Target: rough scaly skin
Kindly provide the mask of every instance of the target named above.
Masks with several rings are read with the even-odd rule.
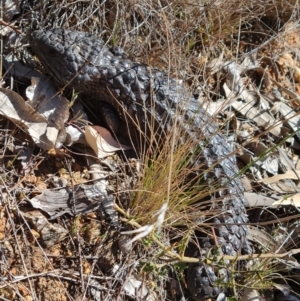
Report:
[[[213,219],[215,230],[218,237],[219,252],[229,255],[235,255],[240,252],[245,255],[251,253],[251,249],[247,239],[247,226],[238,224],[248,223],[245,209],[242,184],[237,176],[238,170],[235,156],[231,154],[230,147],[224,136],[220,133],[217,125],[212,122],[211,118],[204,110],[199,107],[199,102],[194,98],[190,96],[186,88],[173,79],[169,78],[167,74],[143,64],[133,62],[125,57],[123,50],[119,48],[109,49],[102,40],[90,34],[62,29],[32,32],[30,43],[33,50],[47,71],[61,87],[67,85],[89,98],[89,103],[93,103],[93,109],[98,110],[99,99],[106,102],[115,109],[123,123],[122,129],[126,128],[133,141],[138,141],[139,134],[144,134],[145,138],[149,137],[149,119],[162,134],[166,133],[174,124],[179,122],[184,128],[187,137],[207,139],[204,144],[199,141],[202,152],[203,161],[207,168],[214,170],[207,175],[225,186],[223,190],[212,196],[212,200],[217,197],[223,200],[216,205],[224,212]],[[213,283],[218,279],[227,280],[230,276],[225,268],[218,270],[199,262],[199,264],[190,265],[187,275],[188,287],[194,298],[201,300],[216,297],[221,290]],[[200,244],[204,249],[211,249],[215,243],[212,237],[201,239]],[[118,128],[112,129],[117,132]]]

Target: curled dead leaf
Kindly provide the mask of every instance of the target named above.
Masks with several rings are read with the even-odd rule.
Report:
[[[11,120],[20,127],[24,130],[29,133],[36,145],[37,145],[43,149],[46,150],[53,148],[59,131],[55,128],[48,125],[46,118],[37,113],[35,109],[26,104],[23,98],[15,92],[8,89],[0,88],[0,114]]]
[[[116,141],[108,130],[102,127],[98,126],[86,126],[85,129],[85,136],[86,140],[90,146],[94,151],[96,154],[98,158],[104,158],[115,153],[117,151],[130,149],[130,147],[125,145],[123,145]]]
[[[56,89],[52,82],[48,78],[44,76],[40,75],[39,77],[32,77],[31,82],[33,83],[26,90],[26,95],[30,100],[29,104],[36,109],[37,112],[47,119],[49,125],[58,129],[59,130],[64,127],[64,123],[68,120],[69,114],[69,101],[64,97],[58,94]]]

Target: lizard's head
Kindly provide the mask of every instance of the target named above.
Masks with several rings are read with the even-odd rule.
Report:
[[[91,69],[93,69],[103,49],[104,44],[102,40],[96,38],[91,34],[75,31],[71,31],[63,29],[53,29],[51,30],[43,30],[35,31],[31,34],[30,43],[33,51],[46,70],[55,80],[60,86],[65,85],[72,81],[71,86],[88,81],[87,74],[92,74]],[[88,68],[90,72],[86,72]]]

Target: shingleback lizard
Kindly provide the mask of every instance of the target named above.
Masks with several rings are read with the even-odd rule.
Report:
[[[218,238],[219,251],[226,255],[250,254],[252,250],[247,238],[247,228],[244,224],[248,221],[244,203],[243,187],[239,178],[235,155],[231,153],[229,144],[209,115],[200,106],[200,102],[188,93],[188,89],[167,74],[144,64],[134,62],[126,58],[124,51],[120,48],[111,49],[106,46],[104,41],[91,34],[63,29],[33,31],[31,35],[30,44],[34,52],[46,70],[60,87],[67,86],[74,89],[89,99],[96,111],[100,100],[109,104],[117,113],[134,142],[141,133],[147,138],[149,134],[148,120],[154,121],[153,126],[160,130],[160,133],[166,133],[178,120],[183,127],[187,137],[195,139],[202,137],[206,140],[204,144],[198,141],[202,152],[202,160],[206,167],[213,170],[213,176],[220,184],[225,183],[223,189],[211,196],[212,200],[216,198],[222,199],[219,206],[223,212],[213,219],[215,233]],[[215,268],[200,262],[189,266],[187,277],[188,288],[195,299],[200,300],[216,297],[222,290],[213,282],[217,280],[226,281],[230,275],[224,268],[217,272]],[[209,249],[216,245],[212,235],[199,244],[204,248]],[[118,128],[113,128],[114,132],[118,132]]]

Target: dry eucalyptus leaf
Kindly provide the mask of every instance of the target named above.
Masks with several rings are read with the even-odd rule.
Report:
[[[125,294],[129,296],[135,297],[139,296],[143,300],[149,301],[153,301],[157,300],[156,297],[153,292],[150,292],[143,281],[139,277],[136,273],[133,273],[127,277],[125,281],[123,286],[124,288]]]
[[[266,129],[276,137],[280,136],[280,130],[281,126],[279,123],[275,127],[276,122],[273,116],[268,113],[268,109],[266,107],[266,102],[260,95],[262,108],[256,106],[257,101],[257,97],[253,91],[249,91],[244,88],[241,93],[236,97],[232,97],[233,91],[224,83],[223,87],[226,97],[230,100],[228,104],[229,104],[238,112],[243,116],[249,120],[253,120],[258,126]]]
[[[273,79],[270,76],[270,79],[274,85],[275,84],[279,89],[280,87],[280,90],[286,94],[292,99],[297,101],[300,102],[300,96],[296,93],[286,88],[278,82]]]
[[[93,299],[94,300],[99,301],[103,300],[101,293],[103,291],[105,291],[105,288],[97,281],[93,279],[90,279],[88,283],[91,295],[92,295]]]
[[[0,114],[11,120],[23,129],[29,133],[36,145],[37,145],[43,149],[46,150],[53,148],[58,134],[58,130],[56,128],[49,126],[47,120],[42,116],[34,109],[27,104],[25,102],[22,97],[15,92],[8,89],[0,88]]]
[[[277,150],[280,157],[280,162],[279,160],[281,171],[282,169],[284,173],[285,172],[289,170],[296,170],[297,168],[295,167],[297,163],[298,159],[298,156],[296,155],[292,156],[289,151],[289,150],[282,147],[277,148]]]
[[[244,301],[260,301],[261,299],[260,295],[257,290],[250,288],[244,288],[242,294],[241,299],[239,300]]]
[[[243,67],[240,65],[235,61],[228,61],[230,62],[225,62],[223,65],[223,70],[227,73],[227,77],[226,77],[229,82],[229,86],[233,93],[237,93],[240,94],[243,90],[245,86],[243,78],[241,76],[242,70],[243,72]]]
[[[250,180],[246,175],[242,175],[240,181],[241,179],[241,182],[244,188],[245,192],[249,191],[253,191],[253,188]]]
[[[49,126],[54,127],[58,130],[60,130],[64,127],[64,123],[68,120],[69,114],[69,101],[64,97],[58,94],[52,82],[46,77],[42,75],[38,77],[32,77],[32,85],[26,89],[26,95],[30,101],[29,104],[36,109],[37,112],[47,119]]]
[[[70,146],[74,144],[82,144],[87,145],[83,129],[82,131],[81,128],[83,123],[84,124],[88,123],[88,118],[85,112],[84,111],[83,105],[77,100],[75,100],[70,109],[71,113],[71,117],[72,123],[68,126],[65,128],[66,138],[63,145]]]
[[[68,187],[62,188],[58,190],[45,189],[42,194],[36,196],[30,199],[29,201],[32,206],[37,209],[41,209],[49,215],[51,219],[56,218],[66,213],[74,214],[87,213],[96,210],[104,200],[106,198],[108,198],[107,193],[105,189],[101,183],[96,183],[92,185],[86,185],[82,184],[74,185],[72,189]]]
[[[246,141],[251,139],[252,137],[251,133],[245,129],[241,129],[243,130],[239,130],[238,134],[238,138],[242,141]]]
[[[269,188],[276,192],[283,194],[288,194],[297,193],[299,190],[294,181],[290,180],[282,180],[272,184],[268,184]]]
[[[232,105],[235,110],[236,110],[248,119],[255,121],[258,126],[266,129],[275,124],[275,119],[267,112],[263,109],[262,109],[255,107],[256,101],[254,100],[249,101],[245,102],[240,100],[236,100]],[[270,129],[270,132],[274,132],[277,136],[279,135],[278,130],[276,127],[272,129]],[[277,131],[275,131],[276,128]]]
[[[58,94],[53,84],[49,79],[42,75],[32,78],[32,85],[26,89],[26,94],[29,100],[28,104],[35,108],[37,112],[43,116],[47,120],[48,128],[52,128],[56,130],[53,133],[52,141],[56,148],[60,148],[66,139],[66,136],[64,126],[65,122],[68,120],[69,114],[69,104],[68,100],[64,97]]]
[[[102,127],[98,126],[86,126],[85,129],[85,137],[87,141],[90,146],[94,151],[99,159],[104,158],[115,153],[116,151],[123,150],[127,150],[131,148],[129,147],[121,144],[114,139],[111,134],[108,130]]]
[[[65,128],[65,133],[66,135],[64,143],[65,146],[71,146],[74,144],[82,144],[86,145],[86,141],[84,133],[79,127],[76,127],[71,124]]]
[[[266,252],[275,253],[279,253],[277,252],[283,253],[287,252],[286,246],[288,245],[287,240],[286,242],[288,233],[290,233],[290,228],[289,230],[285,229],[286,230],[281,229],[275,233],[270,234],[267,230],[260,227],[250,226],[250,224],[248,228],[249,232],[249,240],[258,246],[259,246]],[[285,260],[285,264],[288,264],[290,269],[297,266],[299,267],[299,263],[298,263],[296,258],[286,255],[280,259],[280,261]]]
[[[295,155],[294,158],[295,162],[296,160],[295,168],[296,170],[300,170],[300,163],[299,156]]]
[[[268,172],[268,173],[273,174],[278,174],[279,164],[279,158],[275,157],[267,156],[269,157],[264,158],[261,167],[262,168]]]
[[[223,64],[224,52],[222,52],[220,56],[216,58],[211,60],[211,61],[206,64],[205,68],[205,72],[209,75],[213,74],[220,71],[222,68]]]
[[[280,112],[285,121],[285,122],[293,131],[297,131],[299,129],[300,125],[300,118],[298,114],[292,108],[287,105],[283,103],[281,103],[280,106]]]
[[[255,91],[246,89],[241,85],[242,79],[240,78],[238,86],[240,88],[240,92],[237,97],[233,97],[235,89],[231,86],[229,86],[225,83],[223,87],[226,97],[230,101],[230,105],[238,112],[249,120],[253,120],[259,126],[263,128],[268,129],[271,133],[277,137],[280,136],[280,131],[281,125],[274,126],[275,120],[273,116],[268,113],[269,106],[266,100],[260,95],[259,95],[261,107],[256,107],[258,95],[256,95]],[[232,69],[232,73],[231,77],[233,77],[231,85],[235,84],[237,85],[236,81],[239,77],[235,78],[235,74]],[[228,69],[231,70],[232,68]]]
[[[291,179],[298,180],[300,177],[300,171],[292,170],[288,170],[286,173],[282,174],[278,174],[268,178],[264,178],[257,182],[262,182],[266,184],[272,184],[277,182],[280,180]]]
[[[249,192],[245,192],[245,198],[246,204],[244,204],[248,207],[271,207],[275,208],[277,206],[272,206],[273,202],[279,198],[273,197],[263,196],[265,195]]]
[[[289,197],[283,198],[279,200],[274,202],[272,205],[291,205],[296,207],[300,207],[300,192]]]
[[[222,112],[227,109],[227,108],[230,104],[230,102],[227,102],[223,100],[225,99],[220,99],[214,102],[205,101],[203,102],[203,106],[204,110],[212,116],[214,116],[219,113]]]

